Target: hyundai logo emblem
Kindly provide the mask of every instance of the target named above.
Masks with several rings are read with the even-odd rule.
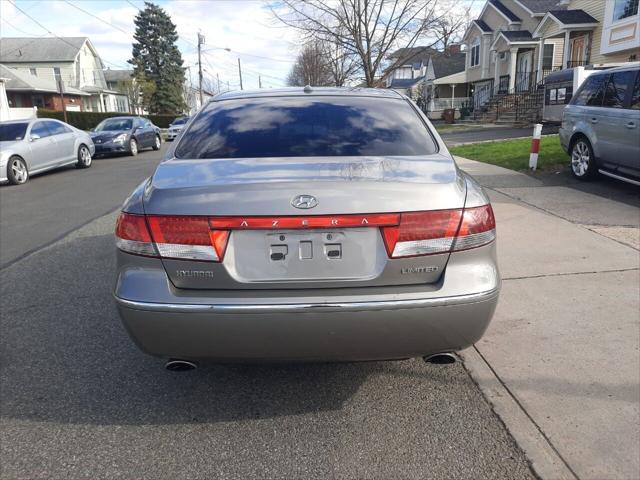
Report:
[[[318,200],[314,196],[310,195],[299,195],[294,198],[291,202],[292,206],[296,208],[303,209],[309,209],[314,207],[318,204]]]

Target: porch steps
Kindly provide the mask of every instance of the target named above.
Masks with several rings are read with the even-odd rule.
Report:
[[[492,122],[498,124],[528,125],[540,121],[544,96],[543,90],[538,89],[531,92],[523,92],[504,94],[498,94],[494,96],[480,109],[475,110],[470,121],[473,123],[483,123]]]

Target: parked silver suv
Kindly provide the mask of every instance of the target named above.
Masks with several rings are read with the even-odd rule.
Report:
[[[593,178],[599,173],[635,184],[640,186],[640,63],[634,62],[626,66],[595,73],[587,78],[564,110],[562,124],[559,130],[561,145],[571,156],[571,170],[574,176],[581,180],[588,180]]]

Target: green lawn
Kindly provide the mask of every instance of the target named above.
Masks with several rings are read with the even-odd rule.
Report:
[[[531,143],[531,139],[517,139],[515,140],[503,140],[492,142],[471,144],[451,147],[449,150],[452,154],[470,159],[492,164],[515,170],[528,170]],[[569,157],[561,148],[558,135],[546,135],[541,138],[538,161],[538,169],[549,170],[564,168],[569,164]]]

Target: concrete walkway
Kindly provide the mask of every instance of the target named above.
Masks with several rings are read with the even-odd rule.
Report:
[[[538,178],[489,165],[458,158],[459,165],[478,179],[487,189],[492,199],[497,220],[499,261],[504,282],[499,306],[487,334],[476,346],[462,353],[465,364],[532,463],[534,470],[544,479],[640,479],[640,246],[638,195],[624,184],[616,182],[594,184],[586,192],[584,186],[565,182],[550,182],[543,175]]]

